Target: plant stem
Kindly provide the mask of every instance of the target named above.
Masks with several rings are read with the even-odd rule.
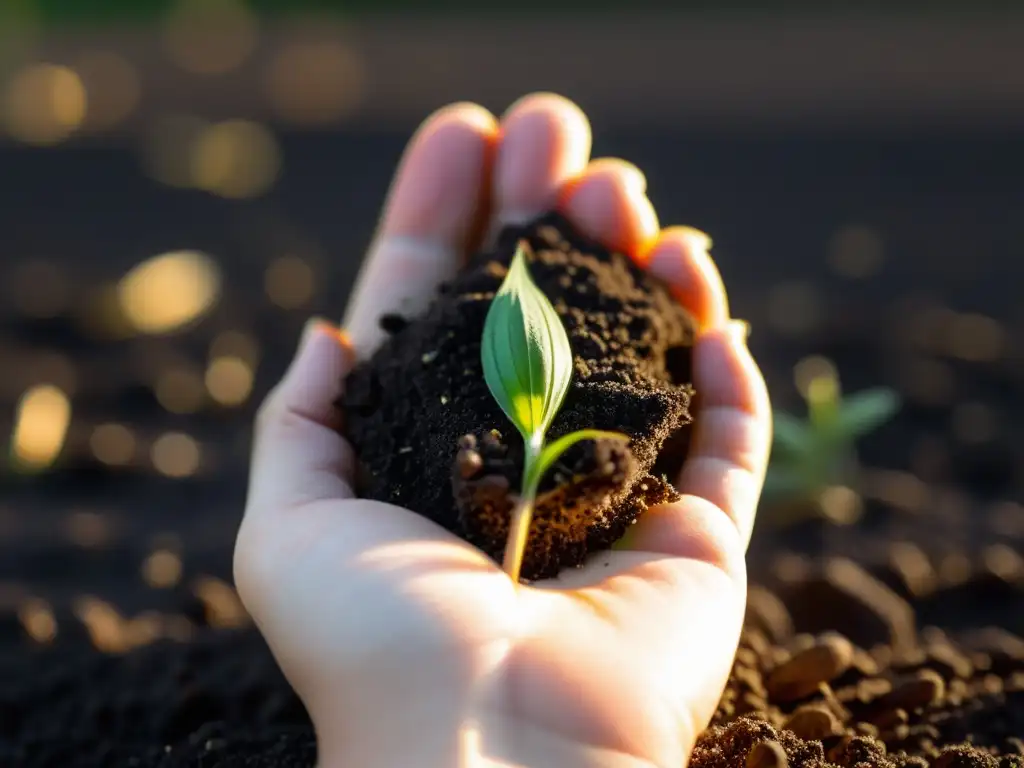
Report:
[[[512,511],[509,534],[506,543],[503,564],[504,570],[515,583],[519,582],[521,567],[527,543],[534,507],[534,500],[530,498],[522,498]]]
[[[543,434],[536,433],[525,442],[525,451],[523,477],[523,484],[520,500],[512,510],[509,530],[503,562],[503,567],[505,571],[515,583],[519,582],[521,568],[527,544],[534,508],[538,479],[533,477],[534,466],[543,448]]]

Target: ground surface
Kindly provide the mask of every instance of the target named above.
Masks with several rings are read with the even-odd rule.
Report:
[[[8,432],[16,399],[29,384],[50,380],[72,392],[72,427],[63,461],[51,475],[34,480],[0,477],[0,766],[312,766],[313,748],[308,723],[229,588],[231,542],[242,508],[250,422],[256,401],[282,372],[303,319],[312,311],[338,317],[402,140],[351,135],[333,138],[285,138],[286,175],[267,200],[238,204],[163,188],[145,179],[132,152],[104,146],[33,152],[0,148],[0,272],[1,425]],[[597,136],[600,154],[625,154],[646,169],[664,222],[685,221],[709,230],[738,315],[753,321],[752,343],[779,406],[796,406],[793,365],[811,353],[833,358],[848,389],[886,383],[902,391],[908,405],[895,421],[863,442],[865,517],[851,529],[807,523],[783,532],[763,515],[752,546],[750,622],[720,713],[694,759],[701,766],[841,764],[1014,765],[1022,745],[1024,603],[1024,439],[1024,319],[1019,300],[1024,222],[1018,215],[1024,156],[1015,137],[877,138],[700,136],[678,134]],[[199,248],[217,257],[224,271],[222,302],[206,321],[174,337],[97,343],[61,311],[63,299],[79,297],[148,256],[178,248]],[[172,370],[179,391],[200,385],[211,344],[224,330],[250,333],[260,352],[253,396],[238,408],[181,402],[153,383]],[[94,457],[93,427],[112,421],[128,426],[137,452],[126,467],[109,468]],[[264,269],[287,253],[307,260],[316,278],[307,298],[301,269],[279,307],[264,292]],[[968,741],[998,755],[987,762],[980,751],[941,751]],[[159,442],[165,431],[183,431],[196,441]],[[24,272],[38,258],[57,265],[57,271]]]

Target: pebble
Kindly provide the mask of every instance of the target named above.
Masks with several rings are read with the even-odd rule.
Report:
[[[858,645],[868,648],[877,645],[891,646],[892,652],[898,656],[917,646],[917,637],[915,616],[912,606],[894,591],[850,559],[835,557],[827,560],[822,567],[811,572],[807,577],[788,587],[785,597],[796,626],[836,631]]]
[[[973,665],[968,657],[962,654],[949,644],[942,643],[928,646],[926,652],[929,667],[939,672],[947,681],[955,678],[968,679],[973,675],[974,669]]]
[[[771,698],[780,701],[795,701],[817,692],[819,685],[833,680],[849,668],[853,658],[854,648],[846,638],[836,633],[825,633],[813,641],[813,645],[798,652],[771,672],[766,682],[766,687]]]
[[[901,709],[909,712],[941,702],[945,695],[946,684],[942,677],[935,670],[926,669],[918,672],[912,676],[895,681],[892,691],[878,700],[878,707]]]
[[[784,749],[779,742],[772,740],[757,742],[749,752],[745,762],[746,768],[788,768],[788,758]]]
[[[783,728],[791,731],[800,738],[808,740],[819,740],[826,737],[838,734],[841,729],[837,718],[825,706],[818,704],[811,704],[797,708],[785,721]]]

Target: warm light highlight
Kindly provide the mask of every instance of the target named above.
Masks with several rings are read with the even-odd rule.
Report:
[[[18,406],[12,443],[12,454],[17,463],[28,469],[43,469],[54,462],[62,450],[71,418],[71,404],[64,392],[52,385],[40,385],[29,390],[22,398]]]
[[[81,124],[86,115],[87,101],[86,91],[79,75],[68,67],[44,63],[29,66],[16,73],[10,80],[5,93],[4,106],[8,131],[17,140],[36,145],[52,145],[67,139]]]
[[[206,255],[191,251],[180,251],[160,255],[138,265],[122,278],[118,287],[119,300],[126,319],[139,331],[150,334],[159,334],[174,331],[204,315],[216,302],[219,296],[221,279],[217,265]]]

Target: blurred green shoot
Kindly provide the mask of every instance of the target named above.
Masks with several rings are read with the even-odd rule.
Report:
[[[887,388],[872,388],[843,397],[837,375],[832,371],[818,373],[809,380],[803,392],[807,408],[806,419],[783,412],[775,411],[772,455],[763,492],[762,507],[769,519],[777,524],[784,524],[805,516],[822,516],[839,523],[852,523],[859,513],[859,505],[842,502],[859,499],[856,495],[859,472],[855,444],[859,438],[883,425],[897,413],[901,404],[897,393]]]

